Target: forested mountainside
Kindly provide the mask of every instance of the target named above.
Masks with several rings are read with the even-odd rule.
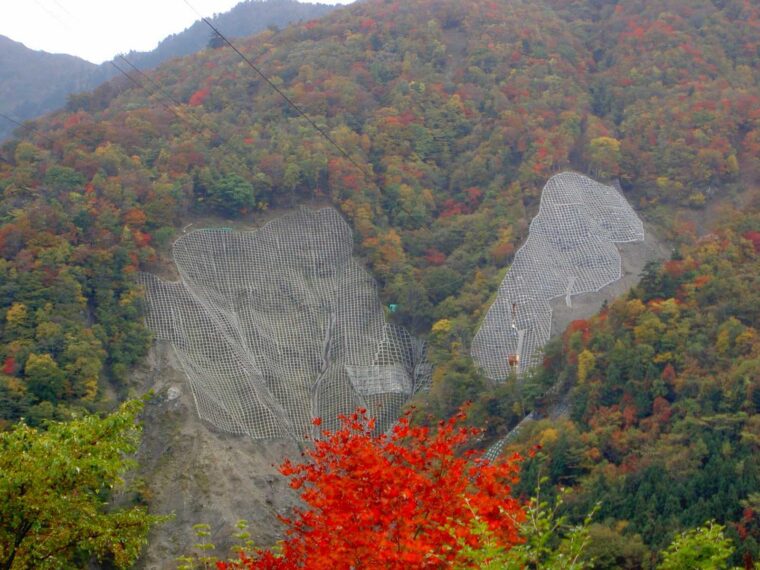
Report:
[[[233,38],[245,37],[269,28],[278,29],[295,22],[303,22],[318,18],[335,9],[335,5],[301,2],[294,0],[245,0],[226,12],[215,15],[209,20],[227,36]],[[197,21],[181,33],[171,35],[161,41],[154,50],[147,52],[131,52],[126,55],[127,59],[140,69],[151,69],[170,59],[189,55],[208,47],[213,34],[203,21]]]
[[[541,382],[572,384],[570,417],[566,420],[537,422],[525,428],[518,449],[541,444],[545,458],[529,460],[522,490],[529,493],[540,471],[553,484],[575,487],[571,507],[581,514],[600,501],[599,523],[593,530],[595,545],[609,544],[596,554],[625,568],[639,567],[651,557],[644,545],[659,551],[681,530],[714,518],[727,525],[738,547],[737,564],[760,556],[760,463],[760,242],[758,202],[753,202],[751,215],[736,215],[734,220],[700,239],[686,231],[672,261],[648,267],[639,286],[591,319],[572,322],[562,337],[548,347]]]
[[[92,89],[97,83],[93,83],[93,77],[99,66],[75,56],[31,50],[22,44],[4,36],[0,36],[0,112],[18,121],[38,116],[62,106],[65,102],[67,94]],[[4,119],[0,121],[0,140],[9,135],[18,126]],[[108,77],[102,76],[101,81]]]
[[[754,212],[760,174],[760,7],[748,1],[369,0],[301,25],[236,41],[236,46],[352,158],[348,160],[229,48],[207,50],[160,67],[139,87],[119,79],[73,101],[67,109],[28,125],[3,147],[0,168],[0,283],[1,331],[0,417],[6,422],[68,416],[77,408],[97,408],[127,383],[129,369],[145,355],[150,339],[140,318],[141,298],[133,274],[164,258],[177,229],[199,214],[244,218],[271,207],[289,207],[306,201],[333,202],[353,225],[359,251],[380,283],[383,301],[397,306],[392,318],[420,334],[431,334],[435,384],[425,405],[433,414],[448,415],[465,399],[481,399],[474,415],[493,423],[523,410],[481,393],[490,389],[469,360],[469,342],[536,210],[539,188],[558,169],[577,169],[601,179],[619,178],[629,202],[673,235],[679,234],[674,211],[735,202]],[[602,485],[640,485],[643,509],[645,500],[658,464],[640,460],[645,444],[677,461],[682,428],[705,434],[683,457],[683,472],[712,464],[731,499],[731,512],[705,505],[701,512],[734,520],[751,484],[754,395],[741,395],[752,365],[757,317],[748,301],[756,254],[757,217],[746,217],[743,224],[685,248],[673,265],[652,269],[637,295],[566,337],[580,364],[573,412],[581,445],[588,445],[588,493],[602,495]],[[607,517],[635,521],[634,530],[654,544],[657,532],[627,513],[625,500],[610,494]],[[672,320],[679,324],[673,338],[663,336]],[[723,395],[725,387],[737,390],[728,403]],[[628,470],[640,479],[616,477]]]
[[[63,107],[70,96],[90,90],[121,73],[109,62],[97,65],[74,56],[35,51],[0,35],[0,111],[17,121],[31,119]],[[320,17],[336,7],[324,4],[304,3],[293,0],[245,0],[227,12],[214,15],[210,20],[229,37],[244,37],[271,28],[287,27],[291,22],[306,21]],[[170,59],[188,55],[207,47],[210,39],[209,28],[199,21],[182,32],[168,36],[154,50],[146,52],[130,52],[124,56],[138,69],[151,69]],[[3,119],[0,123],[0,141],[9,135],[18,126]],[[118,58],[113,61],[127,72],[131,69]]]
[[[455,333],[449,351],[462,356],[438,367],[438,379],[449,376],[452,361],[463,370],[465,384],[475,376],[462,349],[519,241],[525,236],[540,187],[555,169],[573,167],[604,177],[619,176],[634,203],[657,213],[664,208],[727,198],[743,188],[756,187],[758,174],[758,8],[748,3],[602,3],[599,11],[584,3],[503,1],[367,2],[282,32],[268,31],[237,44],[284,92],[322,125],[360,168],[340,154],[229,49],[207,50],[158,69],[141,88],[118,80],[76,100],[76,105],[29,126],[3,147],[0,245],[3,256],[3,418],[52,413],[55,406],[99,400],[106,380],[120,381],[145,352],[149,338],[138,316],[140,298],[131,274],[156,258],[189,213],[214,212],[231,217],[314,198],[332,200],[353,224],[360,247],[401,323],[423,333],[437,320],[449,319]]]

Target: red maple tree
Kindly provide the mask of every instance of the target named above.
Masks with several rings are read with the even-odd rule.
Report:
[[[291,479],[290,485],[299,491],[306,508],[296,510],[292,518],[281,518],[287,529],[280,556],[264,550],[241,554],[238,562],[217,563],[218,569],[284,569],[301,568],[338,570],[352,568],[408,569],[413,568],[448,568],[464,544],[478,548],[483,537],[474,530],[474,518],[487,523],[493,538],[506,548],[519,542],[518,525],[524,518],[522,507],[510,494],[511,485],[517,480],[519,456],[490,462],[482,459],[480,452],[462,450],[481,430],[463,427],[464,412],[439,424],[436,429],[410,425],[408,414],[402,418],[389,434],[374,435],[374,420],[367,418],[365,409],[341,418],[342,427],[334,432],[324,431],[322,437],[307,454],[307,461],[298,465],[286,460],[280,471]]]

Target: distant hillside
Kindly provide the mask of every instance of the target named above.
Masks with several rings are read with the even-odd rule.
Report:
[[[99,394],[96,379],[123,379],[148,345],[130,274],[154,261],[189,217],[216,214],[234,219],[271,207],[290,207],[309,200],[331,201],[352,224],[360,250],[380,284],[384,302],[395,305],[394,320],[419,335],[441,326],[438,377],[452,379],[439,401],[443,416],[479,387],[465,347],[535,214],[542,185],[560,168],[590,172],[599,180],[619,178],[631,204],[665,224],[677,207],[697,209],[759,188],[760,156],[758,9],[738,2],[721,9],[706,3],[696,12],[690,2],[640,0],[593,11],[588,2],[493,0],[373,0],[332,12],[329,16],[277,32],[268,30],[239,42],[239,46],[353,158],[349,162],[229,49],[207,49],[161,66],[140,86],[117,80],[72,100],[66,109],[19,130],[19,138],[3,145],[0,167],[0,254],[7,265],[0,267],[0,309],[13,314],[0,324],[0,358],[10,358],[4,374],[27,379],[29,354],[50,355],[57,367],[75,366],[77,352],[65,352],[66,338],[89,337],[94,371],[78,372],[71,388],[22,392],[0,402],[0,418],[15,419],[41,403],[76,402]],[[52,318],[62,329],[49,341],[37,329],[42,318]],[[450,355],[465,355],[454,367]]]
[[[301,3],[295,0],[245,0],[226,13],[215,15],[211,20],[227,37],[244,37],[266,29],[284,27],[293,22],[306,21],[320,17],[337,7],[321,4]],[[188,55],[207,47],[211,38],[211,31],[202,21],[198,21],[181,33],[173,34],[162,40],[154,50],[147,52],[131,52],[125,57],[140,69],[148,69],[156,66],[169,59]]]
[[[110,62],[97,65],[74,56],[33,50],[4,36],[0,36],[0,112],[20,122],[36,117],[64,106],[69,95],[90,90],[119,73]],[[225,13],[215,15],[211,20],[228,37],[243,37],[270,28],[284,27],[293,22],[306,21],[320,17],[337,7],[324,4],[301,3],[295,0],[246,0]],[[184,31],[167,37],[154,50],[147,52],[131,52],[125,56],[131,63],[141,69],[151,69],[170,59],[191,54],[207,47],[211,36],[209,28],[200,20]],[[17,126],[0,118],[0,140],[9,135]]]
[[[665,236],[683,239],[690,227],[677,222],[678,212],[720,214],[737,220],[733,234],[694,242],[708,251],[682,249],[675,264],[646,275],[668,287],[644,287],[645,295],[606,324],[570,332],[563,367],[580,387],[571,412],[588,439],[583,458],[555,452],[568,460],[548,475],[565,484],[564,466],[593,464],[586,473],[600,477],[592,497],[621,498],[636,483],[636,502],[606,503],[616,531],[630,524],[656,549],[666,534],[711,518],[739,526],[744,503],[755,505],[760,453],[757,374],[756,250],[760,229],[754,216],[741,223],[732,205],[748,213],[760,211],[760,5],[742,0],[368,0],[278,33],[268,30],[238,42],[239,49],[320,127],[327,140],[230,49],[208,49],[162,65],[140,86],[119,80],[18,131],[18,138],[3,144],[0,166],[0,425],[23,418],[32,423],[103,405],[116,391],[129,392],[130,370],[144,360],[150,343],[134,273],[168,265],[165,253],[184,225],[216,218],[222,226],[261,221],[266,210],[313,202],[334,204],[353,227],[357,251],[374,277],[393,321],[429,339],[434,385],[422,407],[439,417],[449,416],[464,400],[475,400],[472,418],[501,436],[524,411],[523,396],[511,382],[492,388],[469,359],[469,344],[538,208],[541,188],[554,173],[568,169],[589,173],[602,182],[618,178],[626,197],[644,220],[657,222]],[[699,488],[677,488],[679,503],[651,493],[659,473],[687,474]],[[666,450],[655,435],[671,429],[674,462],[636,468]],[[626,487],[621,476],[634,472],[643,478]],[[754,559],[760,558],[760,541],[745,546]],[[271,295],[293,297],[293,290],[282,286]],[[729,435],[714,438],[702,425]],[[689,454],[678,455],[692,433]],[[694,496],[705,500],[686,513]]]
[[[62,106],[68,94],[92,88],[99,70],[98,66],[75,56],[31,50],[22,44],[0,35],[0,112],[18,120],[27,119]],[[0,120],[0,139],[13,131],[14,125],[4,120]]]

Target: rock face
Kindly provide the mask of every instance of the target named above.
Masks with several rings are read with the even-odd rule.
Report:
[[[236,521],[246,519],[255,544],[268,547],[282,536],[277,514],[288,514],[299,499],[276,468],[286,458],[298,460],[314,414],[326,418],[323,427],[334,426],[335,414],[364,404],[385,430],[397,418],[403,401],[428,384],[431,370],[424,359],[424,346],[403,331],[386,323],[373,280],[352,258],[353,239],[350,228],[334,209],[303,210],[281,217],[254,231],[201,230],[187,234],[175,242],[174,253],[180,280],[171,284],[149,275],[143,276],[146,287],[148,323],[159,337],[137,380],[157,394],[146,406],[138,477],[145,481],[144,491],[152,512],[175,515],[174,519],[154,530],[139,568],[174,568],[176,558],[189,553],[197,540],[192,528],[195,523],[209,523],[218,554],[226,556]]]
[[[195,231],[180,238],[172,249],[181,280],[169,284],[146,274],[147,323],[159,339],[170,342],[187,377],[200,417],[225,432],[248,435],[256,439],[289,437],[299,443],[312,432],[311,419],[321,417],[327,429],[335,429],[338,415],[364,406],[377,421],[379,430],[386,431],[399,416],[402,405],[415,393],[429,384],[430,369],[425,360],[423,345],[402,329],[386,322],[373,279],[352,258],[353,238],[350,228],[333,208],[314,211],[303,209],[273,221],[253,232],[234,232],[221,229]]]
[[[277,468],[286,457],[296,461],[300,456],[300,449],[291,439],[256,441],[246,436],[236,436],[216,430],[198,417],[190,390],[175,354],[169,343],[159,341],[151,351],[143,372],[142,382],[153,389],[155,396],[146,406],[142,420],[144,426],[143,441],[138,454],[139,469],[136,475],[143,500],[149,503],[152,513],[175,514],[173,519],[155,528],[137,567],[148,569],[176,568],[177,557],[189,554],[197,540],[193,530],[193,524],[202,523],[210,525],[212,533],[208,541],[216,545],[218,555],[227,557],[237,520],[248,520],[252,538],[258,546],[270,546],[281,538],[283,529],[276,516],[289,514],[299,499]]]
[[[597,291],[622,278],[622,260],[616,244],[641,242],[645,239],[643,223],[616,188],[598,183],[583,175],[567,172],[552,177],[543,188],[539,213],[531,222],[529,238],[515,256],[514,261],[499,289],[497,296],[473,342],[472,355],[476,363],[491,380],[503,382],[513,371],[519,374],[536,363],[540,350],[549,339],[552,331],[552,299],[563,298],[567,307],[571,307],[574,296]]]

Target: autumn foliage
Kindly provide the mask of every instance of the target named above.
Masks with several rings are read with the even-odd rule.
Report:
[[[542,472],[549,474],[551,484],[573,487],[575,512],[587,511],[600,501],[599,519],[625,527],[625,538],[638,535],[651,551],[662,552],[678,532],[685,532],[699,521],[719,520],[738,550],[731,563],[751,569],[760,558],[760,400],[760,289],[757,285],[760,258],[750,236],[760,225],[758,214],[734,212],[729,223],[702,237],[686,236],[669,262],[646,266],[640,283],[630,294],[611,303],[603,312],[586,320],[572,321],[560,340],[546,347],[545,373],[555,381],[572,381],[570,418],[559,423],[542,420],[520,431],[522,440],[515,450],[541,442],[548,464]],[[535,461],[525,460],[517,492],[529,493],[535,486],[537,466]],[[704,568],[709,566],[691,564],[664,568]],[[620,566],[643,567],[644,554],[639,561]]]
[[[307,454],[307,461],[298,465],[286,460],[280,471],[290,478],[292,487],[299,490],[306,507],[295,511],[293,518],[281,518],[287,529],[281,555],[261,550],[249,555],[242,553],[239,563],[218,563],[219,568],[279,569],[302,568],[318,569],[369,568],[397,569],[420,568],[447,568],[464,545],[477,548],[484,535],[475,531],[475,522],[485,522],[500,546],[507,548],[519,542],[518,525],[524,518],[522,507],[509,493],[517,478],[519,456],[489,462],[479,457],[479,452],[460,450],[481,432],[461,425],[463,413],[437,425],[437,429],[410,425],[408,416],[401,419],[390,434],[374,435],[374,420],[367,418],[364,409],[342,419],[342,427],[334,432],[324,431],[323,436]]]
[[[475,375],[460,373],[467,353],[453,345],[474,332],[537,207],[539,190],[550,175],[566,168],[619,179],[632,204],[659,209],[656,219],[668,219],[673,205],[701,208],[758,185],[760,178],[760,115],[758,39],[760,8],[757,2],[667,0],[514,2],[507,0],[376,0],[357,3],[326,18],[236,41],[241,52],[255,59],[289,97],[350,156],[350,160],[315,130],[293,116],[293,109],[229,49],[210,49],[157,68],[142,87],[125,79],[73,98],[66,108],[18,131],[0,150],[0,368],[11,357],[15,363],[0,375],[0,420],[40,422],[109,396],[147,352],[150,338],[140,315],[141,301],[134,274],[168,262],[169,243],[187,223],[211,215],[238,218],[267,207],[288,209],[304,203],[333,204],[347,217],[358,239],[356,251],[379,282],[382,301],[396,306],[394,321],[423,337],[440,318],[457,324],[431,359],[448,395],[429,410],[440,417],[481,393]],[[26,364],[48,355],[54,361],[31,380]],[[742,228],[748,241],[760,248],[756,227]]]

